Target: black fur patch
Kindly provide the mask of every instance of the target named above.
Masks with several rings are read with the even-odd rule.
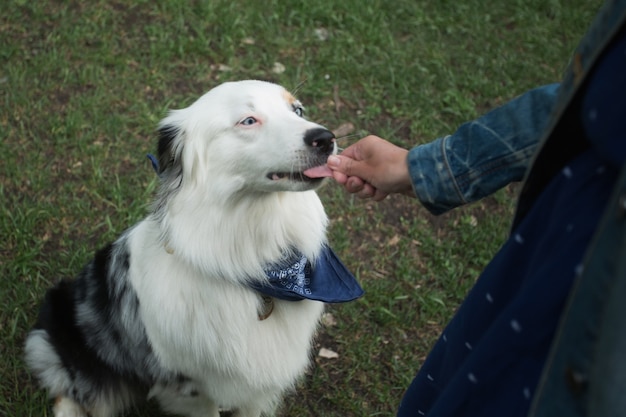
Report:
[[[182,134],[179,127],[172,125],[165,125],[160,127],[158,144],[159,176],[161,183],[158,194],[153,205],[153,211],[157,219],[162,219],[165,214],[166,204],[180,188],[183,181],[183,161],[181,156],[182,152],[182,141],[178,137]]]
[[[173,166],[175,161],[175,152],[173,145],[176,138],[180,132],[180,128],[170,125],[164,125],[159,130],[158,150],[159,170],[159,175]]]
[[[130,347],[128,337],[124,335],[125,329],[121,327],[121,314],[136,314],[138,310],[138,300],[126,281],[127,272],[130,265],[130,255],[110,245],[96,253],[94,259],[86,266],[75,280],[63,280],[47,292],[34,328],[45,330],[52,346],[72,380],[72,388],[65,394],[88,408],[104,394],[115,396],[119,394],[120,400],[110,399],[116,402],[126,402],[123,398],[144,398],[153,382],[152,372],[140,365],[149,358],[144,357],[137,361],[137,354],[152,356],[151,349],[144,335],[134,335],[133,339],[141,343]],[[125,305],[125,311],[118,310]],[[144,330],[139,321],[139,329]]]

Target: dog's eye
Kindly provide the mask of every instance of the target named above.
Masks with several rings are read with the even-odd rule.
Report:
[[[240,122],[240,124],[246,126],[250,126],[256,123],[257,123],[257,119],[256,119],[253,117],[247,117]]]
[[[296,107],[295,106],[294,111],[299,117],[303,117],[304,115],[304,108],[302,107]]]

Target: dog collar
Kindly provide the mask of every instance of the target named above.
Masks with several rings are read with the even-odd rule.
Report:
[[[158,175],[159,175],[159,171],[160,169],[158,160],[155,156],[151,154],[147,154],[146,156],[150,161],[152,165],[152,167],[156,173]]]
[[[354,300],[362,296],[364,292],[356,279],[339,259],[329,246],[325,245],[314,266],[302,253],[292,253],[280,261],[267,267],[265,271],[268,281],[263,283],[253,282],[248,284],[251,288],[266,296],[288,301],[298,301],[306,299],[331,303],[340,303]]]

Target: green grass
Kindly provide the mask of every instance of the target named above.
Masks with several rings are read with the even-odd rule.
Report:
[[[181,108],[221,81],[254,78],[276,81],[293,90],[304,81],[298,92],[310,118],[333,128],[350,121],[355,127],[355,136],[340,143],[344,147],[362,135],[373,132],[407,148],[453,131],[456,126],[536,85],[558,81],[576,44],[600,4],[600,0],[454,1],[447,0],[246,2],[237,0],[191,1],[65,1],[33,2],[9,0],[0,17],[0,210],[0,416],[50,416],[49,403],[24,370],[20,349],[46,288],[63,277],[74,276],[95,250],[144,215],[155,187],[154,175],[144,155],[155,149],[155,125],[168,108]],[[440,331],[487,262],[505,238],[514,206],[515,189],[507,189],[481,202],[439,217],[431,216],[413,200],[396,195],[379,204],[354,199],[332,183],[320,191],[331,220],[330,241],[364,285],[368,295],[356,302],[328,308],[337,323],[323,328],[314,348],[331,348],[341,355],[336,359],[317,358],[297,392],[286,399],[281,416],[392,416],[403,393]],[[277,61],[286,68],[282,73],[271,72]],[[144,408],[133,416],[158,415]]]

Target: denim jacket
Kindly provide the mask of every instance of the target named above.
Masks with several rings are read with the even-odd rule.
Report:
[[[608,0],[578,48],[561,84],[542,87],[531,91],[476,120],[462,125],[454,134],[415,148],[408,153],[408,164],[416,195],[431,212],[437,214],[487,195],[510,182],[525,179],[519,200],[513,227],[517,225],[557,170],[580,151],[581,143],[571,143],[571,130],[579,128],[569,111],[576,106],[577,94],[584,84],[591,69],[614,36],[624,27],[626,20],[626,0]],[[620,176],[601,222],[587,250],[583,271],[573,286],[567,307],[563,315],[529,415],[535,417],[563,415],[600,417],[626,415],[626,286],[626,169],[622,163]]]

